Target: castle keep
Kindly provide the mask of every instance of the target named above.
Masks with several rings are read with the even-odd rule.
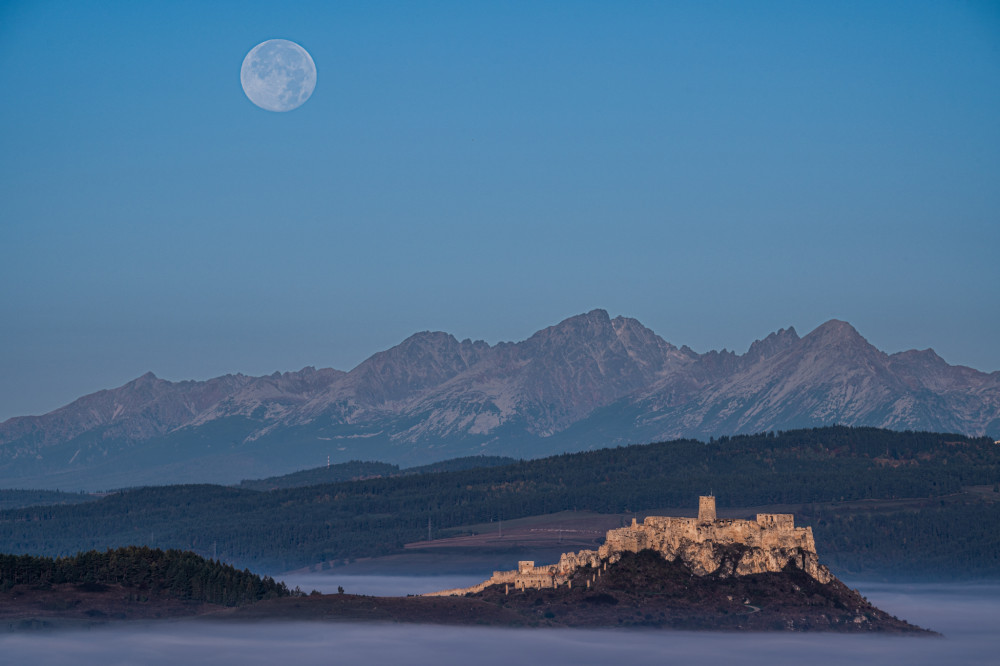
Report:
[[[825,566],[819,564],[811,527],[795,527],[793,514],[757,514],[756,520],[717,519],[714,496],[699,497],[699,516],[695,518],[648,516],[639,524],[634,518],[631,526],[610,530],[599,550],[584,550],[574,553],[563,553],[557,564],[538,566],[532,561],[519,561],[517,571],[496,571],[491,578],[475,586],[431,593],[425,596],[448,596],[479,592],[491,585],[506,585],[508,589],[553,588],[571,584],[572,575],[583,566],[599,570],[620,560],[623,553],[653,550],[669,561],[681,560],[697,575],[739,576],[768,572],[779,572],[790,564],[803,570],[821,583],[831,582],[832,576]]]

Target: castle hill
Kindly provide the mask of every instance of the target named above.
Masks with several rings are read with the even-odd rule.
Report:
[[[274,599],[227,612],[229,617],[250,619],[278,616],[299,619],[371,620],[476,625],[553,627],[634,627],[723,631],[827,631],[850,633],[934,634],[881,611],[837,579],[819,562],[811,527],[795,527],[793,515],[761,513],[753,520],[718,519],[714,496],[700,497],[697,518],[648,516],[641,522],[608,531],[599,549],[564,553],[555,564],[537,565],[532,561],[519,561],[516,570],[495,571],[489,579],[471,587],[444,590],[407,598],[371,597],[343,594]]]
[[[639,525],[634,518],[631,526],[610,530],[599,549],[562,554],[557,564],[538,566],[532,561],[520,561],[516,570],[495,572],[490,579],[475,586],[434,592],[424,596],[453,596],[480,592],[492,585],[504,585],[506,590],[571,587],[575,573],[586,568],[602,571],[622,558],[623,554],[651,550],[666,560],[683,562],[696,575],[703,576],[711,574],[721,578],[782,571],[789,566],[797,567],[821,583],[829,583],[833,578],[827,568],[819,563],[811,527],[794,527],[794,516],[790,514],[757,514],[756,520],[717,519],[715,496],[701,496],[697,518],[649,516]]]
[[[883,612],[835,578],[818,559],[811,527],[796,527],[791,514],[757,514],[755,520],[718,519],[713,496],[701,497],[697,518],[649,516],[628,526],[610,530],[598,549],[564,553],[554,565],[539,565],[521,560],[515,570],[497,572],[479,585],[409,597],[383,597],[348,594],[305,594],[186,552],[131,548],[59,559],[6,556],[0,563],[0,625],[10,630],[29,628],[84,627],[117,619],[194,616],[215,621],[269,620],[370,621],[432,624],[543,627],[641,627],[695,630],[752,631],[829,631],[855,633],[933,634]],[[212,587],[207,583],[230,578],[233,582]],[[181,570],[203,572],[188,580]]]

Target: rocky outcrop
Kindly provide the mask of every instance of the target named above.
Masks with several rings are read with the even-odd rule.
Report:
[[[485,603],[519,613],[545,626],[670,628],[675,629],[721,631],[827,631],[861,633],[928,635],[932,633],[893,617],[873,606],[856,591],[851,590],[835,579],[824,584],[793,566],[776,573],[766,572],[750,576],[698,576],[680,560],[668,561],[651,549],[637,553],[625,552],[616,563],[578,569],[574,576],[559,588],[511,590],[509,585],[494,585],[467,596],[421,599],[427,602],[448,602],[460,608]]]
[[[801,569],[821,582],[829,582],[830,572],[819,563],[811,528],[796,528],[791,514],[758,514],[756,520],[731,520],[658,517],[647,517],[643,523],[610,531],[596,556],[602,561],[616,562],[624,552],[638,553],[644,550],[653,550],[669,560],[682,560],[696,575],[738,576],[767,572],[779,572],[790,564]]]
[[[695,518],[649,516],[640,524],[634,520],[631,526],[610,530],[599,549],[563,554],[556,564],[537,566],[531,561],[519,562],[518,570],[494,572],[490,579],[473,587],[453,589],[432,593],[426,596],[453,596],[479,592],[493,585],[504,585],[514,589],[545,589],[570,585],[576,571],[586,568],[601,570],[619,561],[627,553],[654,552],[671,562],[680,561],[698,576],[712,575],[719,578],[785,571],[790,566],[801,570],[820,583],[829,583],[834,578],[827,568],[819,563],[811,527],[795,527],[792,514],[758,514],[755,520],[716,519],[714,496],[700,497],[699,517]]]

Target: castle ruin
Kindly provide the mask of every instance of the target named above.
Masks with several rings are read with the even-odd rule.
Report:
[[[608,531],[603,545],[597,550],[584,550],[574,553],[564,553],[556,564],[538,566],[532,561],[520,561],[515,571],[495,571],[491,578],[475,586],[430,593],[424,596],[452,596],[478,592],[492,585],[504,585],[509,589],[537,589],[569,586],[574,572],[588,566],[598,571],[620,560],[623,553],[653,550],[669,561],[681,560],[698,576],[713,574],[724,577],[781,571],[790,564],[801,569],[821,583],[829,583],[833,578],[828,569],[819,563],[811,527],[795,527],[793,514],[757,514],[756,520],[717,519],[714,495],[699,497],[698,518],[647,516],[640,525],[634,518],[631,525]]]

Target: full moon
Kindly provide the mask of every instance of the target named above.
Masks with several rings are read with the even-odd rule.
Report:
[[[268,111],[285,112],[297,108],[309,99],[316,85],[317,75],[313,60],[307,51],[296,43],[282,39],[273,39],[258,44],[246,56],[241,67],[241,81],[244,92],[254,104]]]

